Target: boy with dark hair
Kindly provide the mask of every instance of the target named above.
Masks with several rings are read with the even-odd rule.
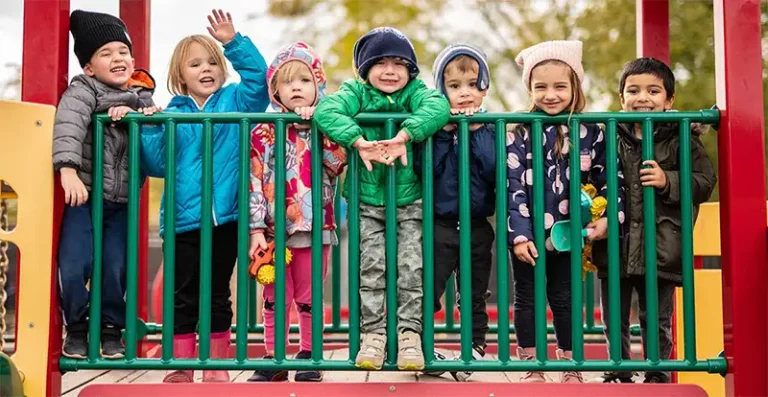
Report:
[[[644,238],[643,233],[643,189],[652,186],[656,193],[656,236],[657,246],[659,337],[660,359],[669,359],[673,347],[671,326],[675,287],[681,286],[682,278],[680,192],[679,125],[657,123],[653,134],[654,160],[642,161],[642,125],[620,124],[618,130],[618,155],[621,161],[626,191],[625,209],[627,216],[621,248],[620,314],[622,359],[630,359],[629,314],[633,289],[638,292],[644,352],[647,358]],[[653,58],[639,58],[626,64],[621,75],[619,95],[623,112],[650,112],[671,111],[675,98],[675,78],[671,69],[664,63]],[[716,182],[716,174],[699,136],[704,132],[700,125],[692,125],[691,146],[693,217],[695,223],[700,203],[708,201]],[[595,245],[593,253],[601,283],[602,318],[608,337],[609,313],[606,245],[603,241]],[[606,383],[632,383],[632,372],[607,372],[597,380]],[[670,373],[655,371],[645,373],[644,383],[670,383]]]

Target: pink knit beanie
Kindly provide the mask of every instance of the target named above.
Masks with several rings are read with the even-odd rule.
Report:
[[[540,63],[549,60],[558,60],[563,62],[570,66],[575,72],[581,82],[583,82],[584,76],[584,72],[582,64],[582,42],[576,40],[564,41],[560,40],[543,42],[527,48],[520,52],[515,60],[517,64],[523,67],[522,81],[526,87],[530,90],[529,84],[533,68]]]

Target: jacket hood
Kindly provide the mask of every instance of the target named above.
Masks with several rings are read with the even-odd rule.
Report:
[[[280,49],[269,67],[266,75],[270,101],[273,109],[280,112],[284,112],[287,110],[277,98],[277,92],[273,92],[271,82],[276,75],[279,68],[289,62],[296,61],[300,62],[308,66],[312,72],[316,89],[316,94],[313,106],[317,105],[320,100],[325,96],[325,91],[327,83],[325,73],[322,66],[322,61],[313,48],[304,42],[297,42]]]

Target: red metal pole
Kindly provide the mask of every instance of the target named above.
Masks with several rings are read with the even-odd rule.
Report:
[[[67,88],[68,78],[69,0],[24,0],[23,46],[21,92],[23,101],[57,106],[61,94]],[[50,291],[51,295],[49,313],[49,349],[46,357],[47,365],[46,396],[60,397],[61,392],[61,376],[58,365],[62,342],[62,325],[58,305],[58,275],[56,259],[58,240],[64,200],[63,192],[58,176],[54,181],[54,199],[52,249],[53,257],[51,269],[52,273]]]
[[[728,373],[726,377],[726,392],[728,396],[768,396],[768,342],[766,338],[768,320],[765,314],[768,295],[765,285],[768,278],[766,244],[767,238],[763,100],[762,85],[761,24],[760,0],[715,0],[714,4],[717,104],[721,111],[718,139],[720,194],[721,248],[723,287],[723,320],[725,354],[728,361]]]
[[[669,64],[670,60],[669,41],[669,0],[636,0],[636,22],[637,52],[638,56],[647,57],[653,57]]]
[[[150,59],[150,0],[120,0],[120,17],[125,22],[132,40],[135,63],[136,68],[149,69]],[[148,318],[148,237],[149,180],[147,180],[143,187],[141,194],[139,236],[138,293],[138,315],[146,322]],[[146,346],[140,340],[138,348],[138,356],[146,356]]]

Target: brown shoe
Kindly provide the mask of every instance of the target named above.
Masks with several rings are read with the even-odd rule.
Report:
[[[543,372],[539,371],[528,371],[523,374],[520,379],[520,383],[546,383],[547,380]],[[517,353],[518,359],[524,361],[531,361],[535,360],[535,348],[525,348],[517,347]]]
[[[562,373],[561,383],[585,383],[581,372],[575,371],[566,371]],[[571,351],[565,351],[561,349],[556,349],[556,356],[558,360],[572,360],[572,356]]]

